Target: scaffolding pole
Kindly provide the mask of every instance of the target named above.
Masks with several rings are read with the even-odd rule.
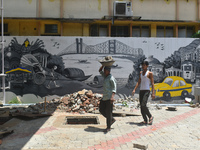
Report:
[[[4,38],[4,22],[3,18],[4,14],[3,7],[3,0],[1,0],[1,46],[2,60],[2,73],[0,75],[2,78],[2,84],[3,98],[3,105],[5,105],[5,77],[6,75],[4,73],[4,41],[5,43]]]

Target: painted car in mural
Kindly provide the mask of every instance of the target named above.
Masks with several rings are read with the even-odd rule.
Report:
[[[192,84],[190,84],[186,83],[186,82],[182,77],[174,76],[168,76],[170,77],[166,77],[162,83],[156,83],[155,86],[155,96],[158,97],[163,97],[167,100],[171,98],[172,97],[182,96],[184,98],[188,96],[192,91]]]

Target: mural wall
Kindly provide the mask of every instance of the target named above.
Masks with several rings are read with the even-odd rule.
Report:
[[[143,60],[148,60],[150,64],[148,69],[154,73],[156,96],[157,97],[154,101],[164,100],[165,101],[184,99],[186,97],[194,98],[192,87],[197,84],[199,84],[200,74],[200,39],[184,38],[123,38],[95,37],[23,37],[9,37],[5,37],[6,40],[4,52],[4,56],[6,77],[6,86],[10,87],[6,91],[6,101],[8,102],[12,96],[18,96],[24,97],[24,103],[40,101],[43,97],[58,96],[62,96],[66,94],[71,93],[84,89],[93,90],[91,91],[101,93],[103,79],[99,74],[98,70],[101,65],[98,61],[107,55],[111,55],[115,61],[112,67],[111,73],[117,80],[118,89],[116,93],[120,96],[130,96],[132,91],[138,80],[141,67],[140,65]]]

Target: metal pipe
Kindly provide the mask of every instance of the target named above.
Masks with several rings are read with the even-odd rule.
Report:
[[[151,106],[157,106],[155,105],[160,106],[190,106],[190,104],[151,104]]]
[[[6,104],[3,106],[24,106],[35,105],[37,103],[30,103],[26,104]]]
[[[149,104],[152,106],[190,106],[190,104]],[[113,105],[120,106],[125,106],[125,105],[121,103],[117,103]],[[133,106],[136,104],[131,103],[127,103],[128,106]]]
[[[5,77],[6,75],[4,73],[4,22],[3,18],[4,14],[3,7],[3,0],[1,0],[1,38],[2,36],[1,41],[1,47],[2,51],[1,49],[2,55],[2,74],[1,72],[2,79],[3,93],[3,104],[5,104]]]

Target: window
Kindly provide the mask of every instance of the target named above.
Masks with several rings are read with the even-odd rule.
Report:
[[[132,37],[149,37],[150,35],[150,30],[149,26],[133,26],[132,29]]]
[[[129,33],[129,26],[112,26],[111,29],[111,37],[129,37],[130,36]]]
[[[91,25],[90,30],[90,36],[108,36],[108,29],[107,25],[100,25],[94,24],[96,25]]]
[[[184,71],[191,71],[192,69],[192,67],[190,66],[184,66]]]
[[[171,86],[171,85],[173,81],[174,80],[170,78],[166,78],[164,81],[164,83],[165,83]]]
[[[58,33],[58,25],[56,24],[45,24],[45,33]]]
[[[171,27],[167,26],[165,29],[165,37],[173,37],[174,35],[173,27]]]
[[[98,32],[98,25],[91,25],[90,30],[90,36],[98,36],[99,35]]]
[[[150,31],[149,26],[142,26],[141,29],[141,37],[149,37],[150,36],[150,32],[148,31]]]
[[[176,80],[173,85],[172,87],[179,87],[179,80]]]
[[[186,84],[184,81],[180,80],[180,86],[185,86]]]
[[[195,33],[195,29],[194,26],[179,26],[178,29],[178,37],[193,37],[191,36]]]
[[[100,25],[99,28],[99,36],[105,36],[105,37],[109,35],[107,34],[108,32],[107,33],[108,28],[107,30],[107,25]]]
[[[195,30],[193,26],[188,26],[187,29],[187,37],[192,37],[192,36],[195,32]]]
[[[164,26],[157,26],[157,37],[165,37],[165,31]]]
[[[133,26],[132,29],[132,37],[140,37],[140,26]]]
[[[178,37],[186,37],[186,27],[178,27]]]
[[[8,32],[8,24],[4,24],[4,35],[9,35]],[[0,23],[0,34],[2,31],[2,25]]]
[[[173,27],[169,26],[157,26],[157,37],[173,37],[174,36]]]

